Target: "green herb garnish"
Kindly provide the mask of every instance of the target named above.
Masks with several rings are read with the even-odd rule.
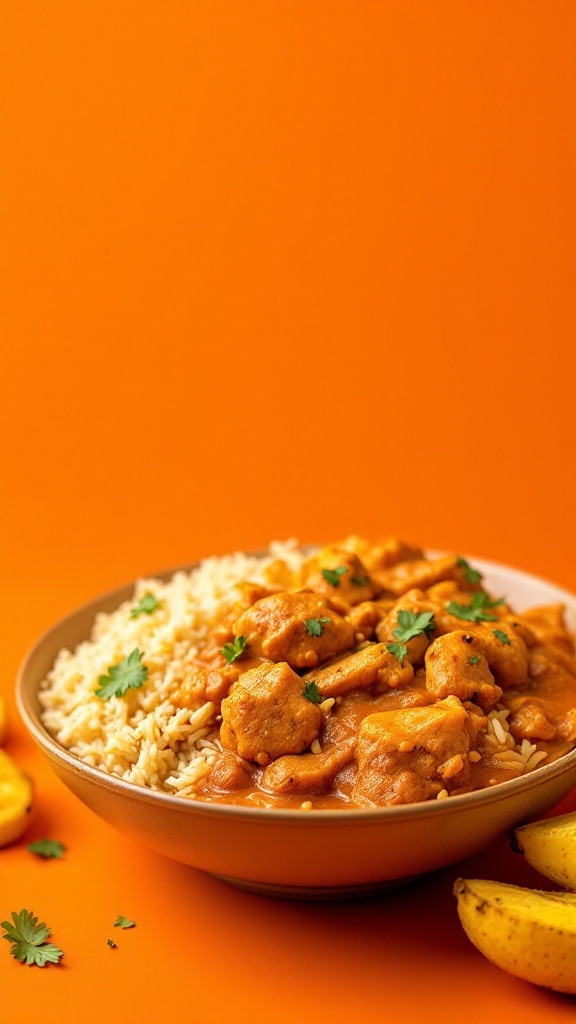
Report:
[[[463,569],[464,575],[466,582],[472,585],[479,583],[482,578],[482,574],[471,567],[467,560],[460,556],[458,556],[457,561],[458,566]]]
[[[117,945],[112,939],[108,938],[107,941],[107,945],[112,948],[117,948]]]
[[[242,635],[235,638],[233,642],[226,643],[221,650],[228,666],[234,661],[239,658],[246,648],[247,640],[245,636]]]
[[[142,663],[142,653],[136,648],[118,664],[109,667],[107,675],[101,675],[98,681],[100,685],[95,694],[103,699],[108,699],[113,696],[122,697],[130,688],[139,689],[148,678],[148,667]]]
[[[135,607],[130,611],[130,618],[134,619],[143,614],[151,615],[160,605],[160,602],[151,592],[146,592]]]
[[[390,643],[386,645],[387,650],[401,663],[408,653],[408,647],[404,644]]]
[[[351,577],[351,583],[355,585],[361,587],[367,586],[369,583],[369,575],[363,575],[359,577],[355,576]]]
[[[502,643],[506,645],[510,645],[511,643],[509,636],[503,631],[499,629],[493,629],[492,632]]]
[[[504,598],[494,601],[491,600],[488,594],[482,591],[472,594],[470,604],[464,605],[454,601],[450,601],[447,606],[447,611],[456,617],[464,620],[473,622],[490,621],[497,621],[497,617],[487,610],[496,607],[504,603]]]
[[[326,616],[322,618],[309,618],[306,622],[306,631],[312,636],[318,637],[322,635],[323,631],[323,625],[328,623],[332,620]]]
[[[61,859],[66,848],[61,842],[50,839],[39,839],[28,844],[27,849],[32,853],[44,859]]]
[[[127,929],[132,928],[136,926],[135,922],[122,916],[123,915],[118,915],[117,919],[114,924],[114,927],[119,927],[123,929]]]
[[[397,615],[398,627],[393,630],[393,636],[399,641],[404,644],[413,638],[425,633],[429,638],[435,629],[434,612],[424,612],[417,615],[413,612],[406,610],[400,610]]]
[[[2,937],[11,943],[10,953],[15,959],[28,965],[35,965],[43,968],[47,963],[58,964],[64,952],[56,946],[46,941],[50,935],[50,929],[43,923],[38,924],[38,918],[33,916],[31,911],[21,910],[19,914],[12,911],[12,923],[8,921],[1,922],[1,926],[5,931]]]
[[[322,569],[321,571],[322,575],[327,582],[334,587],[338,587],[340,584],[340,577],[348,571],[348,568],[344,566],[339,566],[334,569]]]
[[[468,660],[470,665],[474,666],[479,663],[480,659],[481,658],[477,655],[472,655]]]
[[[323,702],[324,698],[318,689],[316,682],[312,680],[312,681],[306,683],[301,695],[314,704],[320,704]]]

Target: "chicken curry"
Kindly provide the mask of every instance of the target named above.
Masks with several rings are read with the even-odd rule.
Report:
[[[503,596],[487,594],[480,573],[458,554],[428,557],[420,550],[394,538],[373,544],[355,536],[315,552],[295,573],[281,560],[268,567],[265,586],[247,581],[236,586],[234,600],[226,616],[215,623],[174,698],[178,707],[197,707],[199,699],[214,703],[219,747],[207,774],[196,783],[194,797],[207,801],[283,808],[347,808],[387,806],[447,797],[503,782],[567,752],[576,744],[576,661],[573,641],[564,624],[561,603],[515,614]]]

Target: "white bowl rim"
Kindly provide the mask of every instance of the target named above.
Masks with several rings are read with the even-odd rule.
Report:
[[[19,712],[28,730],[49,758],[62,761],[76,774],[85,777],[95,784],[114,791],[134,800],[160,804],[179,812],[249,820],[287,822],[304,825],[360,823],[384,824],[385,820],[417,817],[439,816],[504,800],[572,770],[576,763],[576,747],[561,757],[524,775],[496,785],[439,800],[432,800],[386,807],[343,809],[316,809],[255,807],[199,800],[138,786],[88,764],[69,752],[52,737],[28,707],[23,691],[29,665],[39,647],[70,618],[135,585],[135,580],[102,593],[77,607],[46,629],[25,656],[17,673],[16,699]],[[485,573],[502,571],[515,577],[519,583],[540,584],[550,588],[576,612],[576,596],[551,581],[504,564],[466,555],[467,559]],[[147,579],[159,578],[168,579],[177,572],[190,572],[201,563],[195,562],[140,577]],[[433,557],[444,553],[431,549],[427,554]],[[265,552],[250,552],[247,554],[259,556]]]

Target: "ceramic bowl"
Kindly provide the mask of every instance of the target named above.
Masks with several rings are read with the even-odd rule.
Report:
[[[562,799],[576,784],[576,750],[522,777],[490,788],[442,800],[379,809],[302,811],[253,808],[204,803],[139,787],[86,764],[59,745],[42,726],[37,691],[61,647],[73,648],[88,636],[96,613],[113,610],[134,593],[132,583],[97,598],[61,620],[39,639],[24,661],[17,682],[18,705],[27,728],[58,776],[80,799],[109,824],[160,853],[250,890],[280,896],[316,899],[346,897],[382,890],[480,853],[503,838],[517,825],[540,817]],[[487,588],[495,594],[505,594],[515,610],[562,600],[566,604],[568,627],[576,631],[576,597],[543,580],[500,565],[472,559],[485,575]],[[167,580],[175,569],[158,576]]]

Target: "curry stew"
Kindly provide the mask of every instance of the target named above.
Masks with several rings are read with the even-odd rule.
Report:
[[[215,623],[175,697],[178,706],[194,708],[204,699],[214,703],[220,749],[207,773],[195,786],[196,799],[255,806],[302,808],[346,808],[386,806],[443,798],[503,782],[561,756],[576,744],[576,663],[573,640],[565,628],[561,603],[515,614],[502,595],[488,595],[479,572],[456,554],[429,559],[422,551],[393,538],[374,544],[353,535],[312,555],[295,574],[281,560],[268,567],[266,586],[247,581],[236,586],[234,602],[225,617]]]

